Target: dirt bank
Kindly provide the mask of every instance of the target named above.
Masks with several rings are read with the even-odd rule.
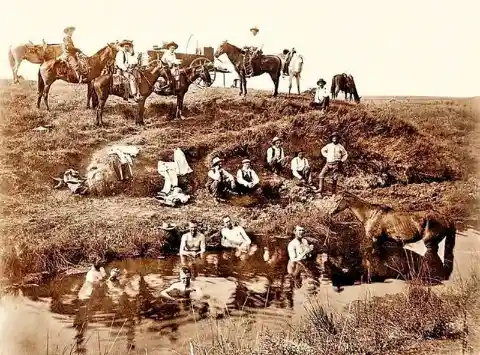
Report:
[[[170,221],[183,225],[193,217],[213,231],[220,227],[222,215],[228,214],[258,234],[287,234],[295,223],[303,223],[312,237],[322,240],[328,232],[337,235],[339,240],[346,234],[359,234],[354,224],[350,233],[341,222],[352,221],[352,217],[345,213],[333,222],[322,216],[330,202],[289,203],[273,204],[252,208],[230,205],[217,206],[203,191],[208,162],[215,155],[225,156],[227,169],[234,173],[241,158],[248,155],[253,161],[253,165],[263,180],[265,151],[271,138],[280,134],[285,140],[285,148],[289,154],[300,148],[305,150],[316,174],[321,169],[320,150],[333,130],[339,131],[350,157],[345,167],[347,176],[339,184],[373,202],[384,203],[402,209],[436,208],[444,211],[460,222],[465,222],[471,214],[478,186],[473,174],[473,149],[469,142],[476,123],[471,100],[432,100],[375,103],[367,101],[359,106],[339,102],[333,104],[330,112],[324,116],[308,108],[309,96],[272,99],[268,93],[252,91],[246,100],[237,97],[236,91],[216,88],[189,94],[186,101],[188,120],[171,122],[166,116],[172,103],[156,96],[149,98],[145,128],[135,127],[133,121],[134,107],[114,98],[108,101],[104,117],[108,128],[98,129],[93,126],[94,113],[85,109],[85,88],[59,84],[52,89],[52,112],[34,109],[35,95],[34,85],[28,82],[16,87],[5,82],[1,90],[1,151],[2,228],[3,234],[2,267],[5,274],[46,271],[53,272],[91,260],[100,254],[118,257],[159,253],[167,246],[168,235],[158,227],[163,221]],[[72,196],[69,192],[53,190],[51,178],[69,168],[84,171],[92,154],[111,142],[136,144],[142,149],[135,164],[135,182],[105,199]],[[184,150],[195,172],[188,182],[188,188],[194,199],[191,204],[180,209],[162,208],[152,197],[162,186],[162,178],[155,172],[158,159],[172,159],[173,149],[178,147]],[[394,186],[372,189],[369,182],[382,171],[389,171]],[[49,124],[54,126],[49,132],[31,131],[35,127]]]

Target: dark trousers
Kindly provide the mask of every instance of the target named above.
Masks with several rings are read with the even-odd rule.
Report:
[[[340,162],[337,162],[333,163],[326,163],[319,175],[319,189],[321,193],[323,190],[323,183],[325,178],[328,174],[332,174],[333,182],[333,191],[334,195],[336,193],[336,189],[338,177],[339,175],[342,171],[342,163]]]
[[[327,110],[329,106],[330,100],[331,99],[327,96],[328,97],[324,97],[323,101],[320,103],[312,102],[311,101],[310,106],[316,109]]]

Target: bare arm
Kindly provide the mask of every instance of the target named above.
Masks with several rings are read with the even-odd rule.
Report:
[[[186,244],[187,234],[184,234],[181,238],[180,248],[179,253],[181,255],[190,255],[190,252],[186,250]]]
[[[175,300],[175,298],[171,297],[168,293],[168,292],[173,290],[174,288],[175,290],[175,284],[172,285],[167,288],[168,289],[163,290],[160,294],[161,296],[171,300]]]
[[[200,253],[204,253],[206,250],[206,242],[205,237],[202,233],[201,235],[200,242]]]
[[[251,240],[248,236],[245,231],[241,226],[240,228],[240,233],[246,244],[251,244]]]

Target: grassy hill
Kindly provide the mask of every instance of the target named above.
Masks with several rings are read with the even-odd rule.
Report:
[[[282,136],[288,155],[300,148],[305,150],[316,176],[324,164],[319,152],[333,130],[341,133],[341,142],[349,153],[345,177],[339,185],[371,201],[403,209],[435,208],[443,210],[462,223],[471,213],[477,187],[474,165],[476,145],[470,144],[476,121],[472,99],[428,99],[402,98],[398,100],[374,98],[358,105],[334,101],[329,114],[321,115],[308,106],[311,96],[271,97],[269,92],[251,91],[247,99],[240,98],[236,89],[211,88],[188,93],[186,99],[185,120],[170,120],[174,100],[161,98],[154,94],[147,100],[146,127],[134,126],[135,106],[115,97],[109,98],[104,115],[105,128],[94,127],[94,111],[86,109],[86,87],[56,83],[50,93],[51,112],[36,109],[36,82],[27,82],[17,85],[4,81],[1,86],[1,166],[0,173],[3,220],[3,271],[7,273],[54,271],[91,260],[98,255],[117,257],[155,253],[167,243],[166,236],[159,226],[164,220],[184,225],[191,217],[199,220],[207,230],[219,229],[224,214],[229,214],[256,234],[288,234],[295,223],[303,223],[313,236],[321,238],[327,228],[345,234],[341,227],[323,217],[329,202],[278,201],[247,208],[240,203],[216,205],[203,189],[209,164],[213,156],[222,156],[229,171],[235,173],[242,158],[249,157],[262,180],[269,180],[263,167],[266,148],[274,136]],[[141,151],[134,167],[135,180],[130,184],[124,185],[112,196],[96,197],[72,196],[69,191],[54,190],[52,178],[70,167],[84,172],[93,153],[112,143],[129,143],[138,145]],[[173,149],[178,147],[185,151],[194,173],[185,183],[194,200],[182,209],[163,208],[153,197],[164,183],[156,171],[158,159],[173,160]],[[395,184],[386,188],[371,188],[369,183],[382,171],[388,171]],[[43,125],[53,125],[49,132],[39,132],[31,129]]]

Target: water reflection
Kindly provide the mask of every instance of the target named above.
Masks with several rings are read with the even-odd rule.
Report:
[[[286,245],[275,245],[259,246],[253,254],[239,254],[234,251],[208,252],[197,258],[172,256],[164,259],[128,260],[115,262],[105,268],[108,274],[113,267],[120,269],[120,274],[116,280],[109,280],[96,284],[84,295],[86,274],[61,276],[36,289],[26,289],[23,294],[32,299],[50,299],[50,312],[68,316],[71,320],[70,326],[77,332],[74,341],[76,354],[86,354],[90,344],[98,336],[121,339],[121,344],[129,350],[135,349],[140,333],[142,338],[151,334],[170,345],[193,336],[190,332],[189,324],[197,325],[208,317],[219,318],[226,316],[235,317],[252,313],[259,319],[272,326],[282,327],[290,320],[295,310],[294,300],[295,292],[303,288],[308,295],[313,295],[318,291],[321,269],[314,260],[290,265],[286,253]],[[178,280],[179,270],[186,265],[191,271],[193,282],[201,288],[206,297],[200,300],[170,300],[161,296],[161,292]],[[102,330],[94,336],[92,330]]]

